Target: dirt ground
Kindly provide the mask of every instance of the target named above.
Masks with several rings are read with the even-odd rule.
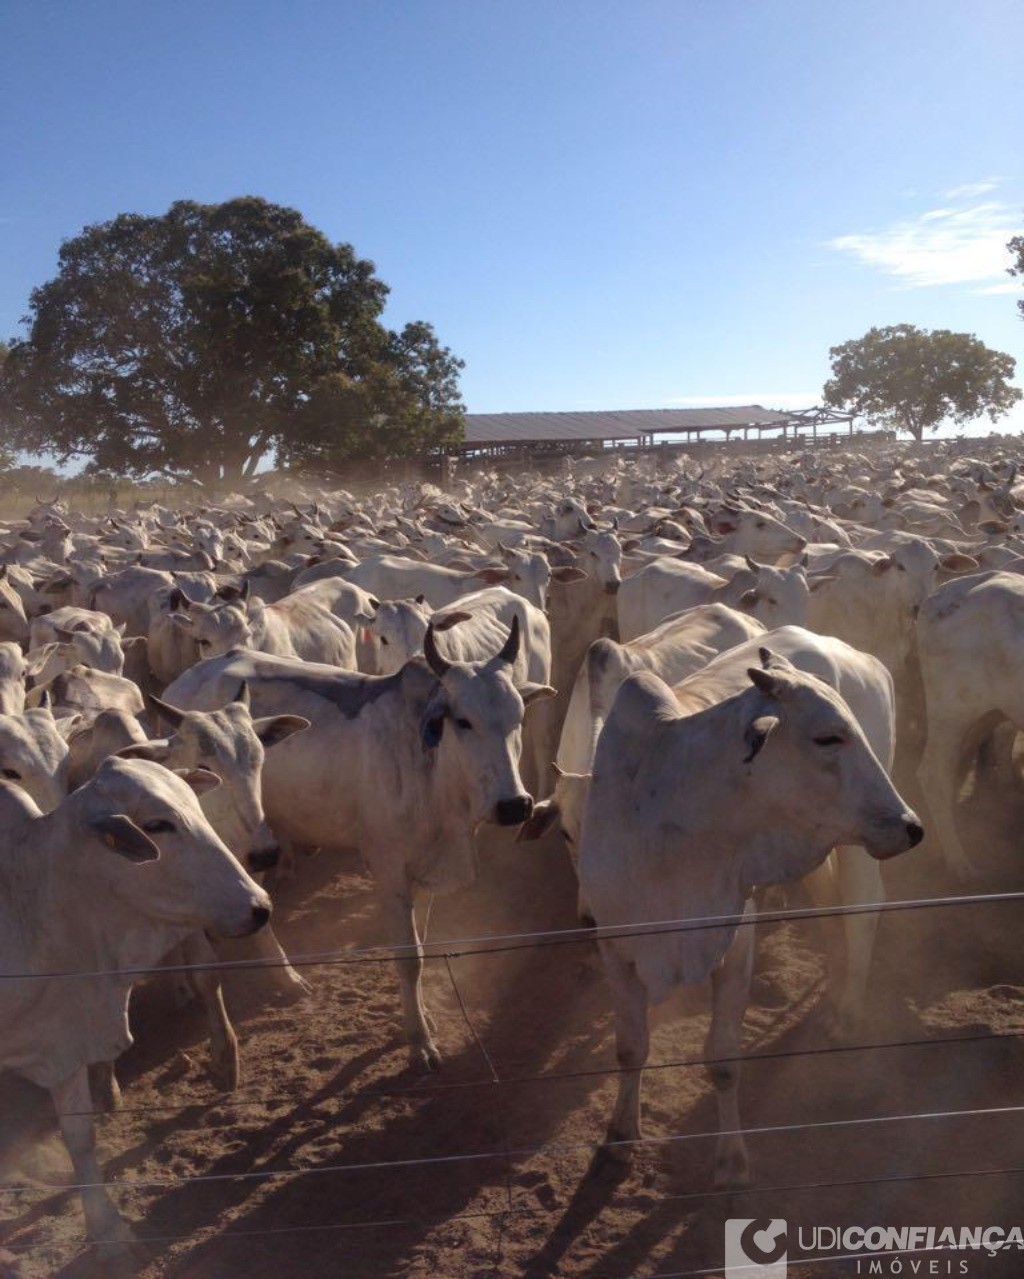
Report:
[[[216,1094],[204,1077],[205,1045],[201,1013],[175,1007],[169,978],[152,981],[133,997],[134,1048],[119,1063],[126,1109],[99,1121],[101,1155],[109,1179],[146,1184],[117,1189],[117,1201],[148,1243],[143,1279],[280,1279],[406,1276],[410,1279],[565,1276],[612,1279],[722,1272],[725,1218],[782,1217],[797,1225],[1014,1225],[1024,1220],[1024,1175],[960,1175],[1024,1166],[1024,1122],[1019,1114],[772,1131],[773,1127],[1024,1104],[1024,904],[990,905],[889,915],[881,921],[865,1044],[928,1038],[928,1045],[829,1051],[822,1008],[824,932],[836,922],[763,926],[745,1051],[774,1057],[744,1066],[740,1106],[753,1161],[753,1188],[733,1194],[710,1194],[716,1113],[713,1092],[701,1067],[662,1065],[644,1077],[646,1145],[623,1175],[594,1160],[616,1087],[609,1008],[593,943],[429,962],[424,986],[445,1059],[439,1075],[411,1076],[399,1030],[396,981],[389,962],[308,968],[314,994],[291,1008],[267,1006],[237,977],[230,994],[243,1051],[244,1082],[235,1095]],[[83,1227],[78,1197],[52,1189],[70,1170],[43,1093],[7,1079],[0,1090],[0,1184],[28,1187],[1,1191],[0,1276],[109,1275],[81,1246]],[[432,941],[573,926],[574,884],[559,837],[522,846],[497,831],[482,842],[480,880],[472,890],[434,903],[429,926]],[[380,942],[371,884],[356,858],[312,857],[278,896],[279,936],[292,953]],[[980,869],[972,891],[1024,888],[1019,791],[994,784],[979,787],[962,814]],[[655,1014],[652,1064],[700,1057],[707,1023],[705,996],[689,992]],[[926,844],[885,867],[892,899],[959,891]],[[969,1255],[969,1273],[987,1279],[1024,1275],[1024,1257]],[[853,1261],[789,1267],[804,1279],[857,1274]]]

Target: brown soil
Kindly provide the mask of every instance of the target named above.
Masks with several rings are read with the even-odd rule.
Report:
[[[243,1049],[244,1079],[237,1094],[216,1094],[204,1078],[205,1046],[200,1013],[175,1008],[169,979],[151,982],[134,997],[135,1046],[119,1065],[126,1110],[98,1121],[106,1176],[164,1183],[118,1191],[121,1207],[150,1243],[141,1275],[200,1279],[398,1276],[425,1279],[513,1276],[612,1279],[721,1270],[724,1220],[731,1216],[785,1217],[800,1225],[1016,1224],[1023,1217],[1024,1177],[948,1175],[1024,1165],[1020,1115],[928,1120],[751,1135],[754,1190],[709,1196],[716,1115],[712,1089],[699,1066],[653,1068],[643,1084],[646,1136],[667,1139],[643,1148],[625,1175],[591,1162],[615,1095],[609,1013],[595,948],[587,944],[456,959],[431,961],[424,984],[445,1058],[441,1073],[426,1080],[409,1074],[399,1031],[396,982],[388,962],[307,969],[315,993],[302,1004],[284,1009],[264,1006],[236,981],[231,996]],[[933,1045],[798,1055],[747,1064],[741,1087],[742,1114],[749,1129],[1023,1103],[1024,1034],[1024,905],[989,905],[891,915],[881,921],[866,1043],[931,1037]],[[70,1170],[43,1093],[6,1079],[0,1097],[0,1181],[33,1187],[3,1196],[0,1275],[108,1275],[81,1246],[83,1226],[77,1197],[46,1188]],[[476,888],[435,903],[429,925],[432,940],[574,925],[574,885],[558,838],[521,846],[499,831],[486,839]],[[763,927],[745,1044],[755,1054],[829,1047],[822,1012],[822,931],[833,923]],[[293,953],[380,942],[371,884],[356,859],[313,857],[279,896],[279,934]],[[1017,799],[982,785],[963,814],[980,864],[976,891],[1023,887]],[[694,991],[655,1013],[652,1063],[700,1057],[707,1018],[705,998]],[[959,891],[925,845],[886,867],[891,897],[934,896]],[[970,1256],[969,1273],[989,1278],[1024,1274],[1024,1258]],[[828,1262],[790,1270],[803,1276],[855,1275],[853,1263]],[[1008,1037],[974,1044],[952,1038],[993,1033]],[[301,1174],[241,1180],[237,1173]]]

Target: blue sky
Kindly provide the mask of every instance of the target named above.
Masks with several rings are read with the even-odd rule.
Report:
[[[15,334],[32,286],[53,275],[59,240],[123,211],[161,212],[177,197],[211,202],[250,192],[294,206],[333,239],[350,241],[392,287],[388,322],[425,318],[467,363],[461,386],[470,411],[657,407],[711,402],[806,406],[819,400],[830,346],[879,325],[901,322],[968,331],[1017,357],[1024,386],[1024,327],[1014,303],[1024,290],[1006,275],[1005,240],[1024,229],[1022,46],[1024,11],[1017,0],[741,0],[401,0],[167,3],[0,0],[0,336]]]

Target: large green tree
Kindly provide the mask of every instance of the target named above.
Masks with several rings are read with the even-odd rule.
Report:
[[[61,245],[58,274],[31,294],[28,338],[13,341],[1,375],[4,413],[19,448],[52,453],[61,461],[84,456],[95,469],[138,476],[153,472],[230,482],[252,476],[268,453],[298,460],[399,455],[449,442],[461,436],[462,409],[456,381],[461,364],[423,322],[393,333],[380,321],[388,288],[348,244],[333,244],[295,211],[251,196],[216,205],[179,201],[160,217],[126,214],[92,227]]]
[[[1016,367],[1013,357],[989,348],[973,335],[942,330],[927,331],[905,324],[871,329],[864,337],[830,348],[832,376],[822,391],[826,404],[865,416],[870,422],[909,433],[920,442],[926,430],[934,430],[945,420],[961,425],[985,414],[994,422],[1021,399],[1022,392],[1010,384]]]

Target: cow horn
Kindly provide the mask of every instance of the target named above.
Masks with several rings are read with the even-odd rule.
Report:
[[[443,678],[451,668],[451,664],[442,657],[437,649],[434,637],[434,628],[432,623],[429,623],[424,637],[424,655],[431,670],[439,679]]]
[[[510,665],[514,664],[518,656],[520,644],[520,633],[519,618],[516,614],[513,618],[508,637],[503,647],[498,655],[499,659]]]
[[[242,705],[248,708],[251,706],[251,701],[249,689],[247,682],[243,679],[241,680],[233,701]]]
[[[753,573],[759,573],[760,566],[758,564],[750,555],[745,555],[745,560],[748,567]]]

